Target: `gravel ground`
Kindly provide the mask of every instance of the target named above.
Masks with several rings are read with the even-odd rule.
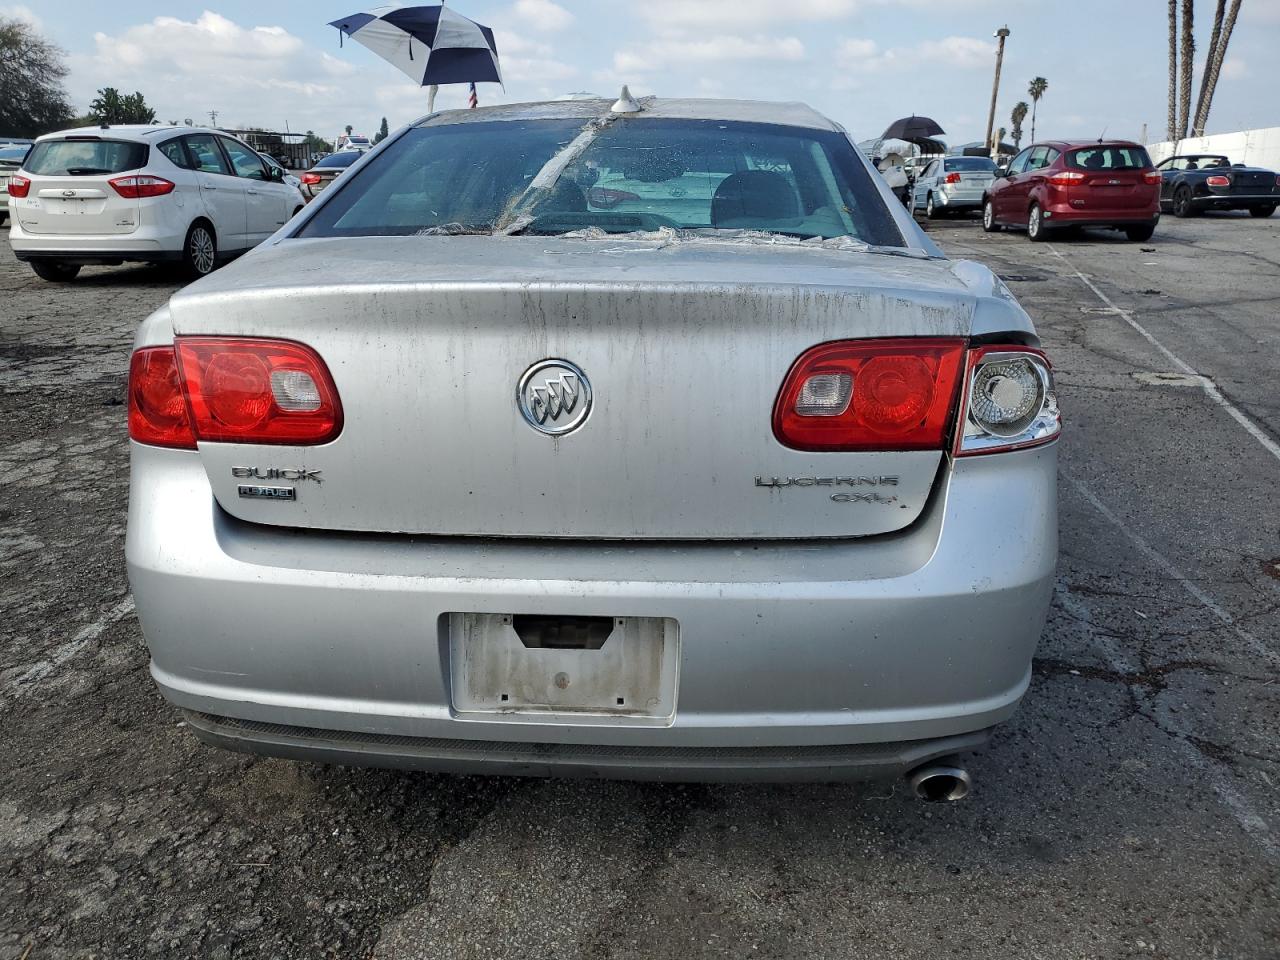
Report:
[[[1069,430],[1062,449],[1062,556],[1058,589],[1026,704],[971,764],[977,790],[963,804],[922,805],[902,786],[677,786],[445,777],[326,767],[224,754],[199,745],[153,689],[122,566],[127,474],[123,395],[132,328],[175,289],[165,274],[144,267],[88,268],[73,285],[46,285],[13,259],[0,230],[0,735],[7,775],[0,783],[0,958],[230,957],[529,958],[759,957],[1280,958],[1280,683],[1276,683],[1280,638],[1280,394],[1280,221],[1221,215],[1165,223],[1142,247],[1097,233],[1035,246],[1018,234],[984,235],[973,221],[940,221],[929,229],[951,254],[984,260],[1005,277],[1036,320],[1058,370]]]

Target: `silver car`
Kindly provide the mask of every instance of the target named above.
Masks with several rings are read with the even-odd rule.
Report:
[[[975,211],[982,207],[985,192],[994,179],[996,167],[991,158],[958,156],[934,159],[920,174],[914,183],[912,211],[923,210],[929,219],[936,219],[947,213]]]
[[[1050,596],[1056,553],[1056,443],[1060,425],[1051,372],[1028,316],[986,266],[943,257],[837,125],[799,104],[624,98],[515,105],[434,114],[388,139],[270,241],[228,268],[183,289],[139,328],[129,384],[132,461],[127,563],[156,683],[201,739],[226,747],[302,759],[465,772],[673,779],[835,779],[911,772],[922,796],[957,798],[968,786],[957,756],[980,745],[1024,696]]]

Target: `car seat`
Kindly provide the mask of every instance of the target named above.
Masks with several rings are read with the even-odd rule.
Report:
[[[751,220],[781,220],[798,217],[800,213],[794,189],[788,180],[780,174],[770,171],[751,170],[734,173],[724,179],[717,188],[712,198],[710,219],[713,227],[720,227],[732,221]]]

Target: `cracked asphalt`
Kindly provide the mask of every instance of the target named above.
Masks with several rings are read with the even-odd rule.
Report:
[[[1164,220],[1153,242],[1137,246],[1100,232],[1035,246],[1018,234],[984,235],[973,220],[928,224],[948,252],[992,264],[1032,313],[1056,367],[1068,426],[1061,457],[1062,550],[1058,588],[1024,707],[969,764],[977,788],[966,802],[928,807],[897,783],[850,786],[679,786],[447,777],[327,767],[225,754],[198,744],[152,687],[123,568],[127,456],[123,396],[133,326],[175,289],[164,273],[144,267],[88,268],[73,285],[47,285],[14,260],[0,231],[0,598],[0,958],[233,957],[272,958],[917,958],[1280,958],[1280,512],[1276,490],[1280,475],[1280,218],[1215,215],[1191,221]]]

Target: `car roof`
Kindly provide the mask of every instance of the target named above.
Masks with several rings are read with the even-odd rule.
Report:
[[[1041,146],[1049,146],[1062,150],[1071,150],[1094,147],[1135,147],[1145,149],[1142,145],[1133,141],[1118,139],[1112,140],[1106,139],[1100,140],[1095,139],[1091,140],[1053,140],[1039,141],[1031,145],[1032,147]]]
[[[803,103],[721,99],[691,99],[646,97],[639,100],[643,111],[625,116],[640,119],[681,119],[737,121],[800,127],[826,131],[844,132],[840,126]],[[416,125],[424,126],[483,121],[566,119],[587,120],[609,114],[614,100],[610,98],[544,101],[445,111],[420,119]]]
[[[61,139],[73,136],[89,137],[146,143],[152,142],[161,137],[165,137],[198,133],[217,134],[238,139],[231,134],[216,129],[192,126],[152,125],[125,125],[99,125],[65,129],[40,136],[36,142]]]

